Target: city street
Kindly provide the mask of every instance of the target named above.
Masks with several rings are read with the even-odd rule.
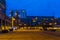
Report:
[[[17,31],[13,32],[0,34],[0,40],[60,40],[60,35],[56,35],[55,36],[56,32],[51,32],[39,31],[19,31],[15,32]]]
[[[60,1],[58,0],[0,0],[0,40],[60,40]]]

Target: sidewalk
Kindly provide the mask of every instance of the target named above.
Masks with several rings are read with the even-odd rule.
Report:
[[[14,30],[14,32],[40,32],[42,30],[36,30],[38,29],[34,30],[31,29],[32,30],[28,29],[17,29],[19,30]]]

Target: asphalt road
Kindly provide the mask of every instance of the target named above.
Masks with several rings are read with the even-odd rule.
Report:
[[[13,32],[0,34],[0,40],[60,40],[60,36],[54,34],[53,36],[51,33],[47,32],[42,32],[44,31],[38,32],[33,32],[29,31],[31,32],[26,31],[28,32],[24,32],[20,31],[22,32]]]

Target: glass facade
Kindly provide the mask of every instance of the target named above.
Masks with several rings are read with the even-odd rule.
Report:
[[[6,13],[6,4],[5,0],[0,0],[0,13]]]
[[[2,15],[2,16],[0,16],[1,17],[0,20],[0,27],[3,25],[5,25],[5,20],[2,20],[3,16],[2,13],[3,14],[7,13],[6,12],[6,2],[5,1],[7,0],[0,0],[0,15]]]

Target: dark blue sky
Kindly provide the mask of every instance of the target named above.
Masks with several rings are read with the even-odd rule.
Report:
[[[6,0],[7,8],[7,15],[9,15],[9,11],[12,10],[17,10],[15,9],[21,10],[22,9],[26,9],[28,17],[29,16],[53,16],[54,15],[56,17],[60,17],[60,0]]]

